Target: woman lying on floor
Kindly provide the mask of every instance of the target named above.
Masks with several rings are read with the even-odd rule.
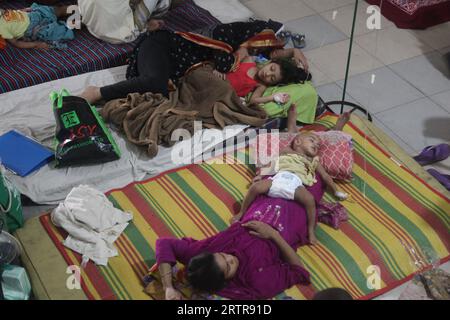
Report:
[[[234,223],[226,230],[206,239],[198,241],[189,238],[177,239],[164,238],[156,241],[156,255],[160,273],[167,300],[181,299],[181,293],[174,289],[172,282],[172,266],[178,261],[187,265],[187,278],[193,288],[203,292],[214,293],[229,299],[269,299],[296,284],[309,284],[309,274],[302,265],[300,257],[296,253],[295,249],[308,243],[307,217],[304,208],[295,202],[277,198],[270,198],[264,195],[257,198],[243,217],[240,223]],[[323,195],[322,180],[319,178],[317,183],[308,189],[318,203]]]
[[[189,238],[177,239],[163,238],[156,241],[156,256],[163,285],[165,291],[166,299],[181,299],[181,295],[172,285],[172,266],[178,261],[187,265],[187,279],[194,289],[205,292],[214,293],[226,298],[235,299],[269,299],[296,284],[309,284],[309,273],[303,268],[300,258],[295,252],[298,247],[309,244],[308,218],[305,208],[296,202],[280,198],[272,198],[266,195],[260,195],[256,199],[238,222],[233,223],[229,228],[212,237],[199,241]],[[316,174],[317,182],[306,189],[310,192],[316,203],[320,202],[324,193],[325,184],[321,174]],[[338,120],[332,130],[342,130],[349,119],[349,113],[344,113]],[[289,116],[290,130],[296,131],[296,109],[293,105]]]
[[[193,67],[207,61],[213,62],[218,72],[225,73],[236,70],[240,61],[235,52],[242,45],[249,47],[254,43],[259,44],[258,39],[252,43],[251,39],[266,29],[271,29],[272,37],[279,28],[281,24],[269,20],[269,22],[262,21],[244,22],[219,25],[210,30],[207,37],[192,33],[176,33],[164,30],[149,32],[142,36],[136,47],[127,71],[127,80],[106,87],[89,87],[80,95],[91,103],[101,100],[111,100],[125,97],[130,93],[144,93],[149,92],[162,94],[168,96],[168,87],[169,79],[176,85],[181,77]],[[307,62],[305,56],[297,49],[280,49],[280,43],[270,43],[272,50],[272,55],[278,58],[293,58],[300,65],[307,69]],[[208,33],[203,30],[202,34]]]

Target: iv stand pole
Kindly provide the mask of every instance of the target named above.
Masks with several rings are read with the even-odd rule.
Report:
[[[345,101],[346,95],[347,85],[349,73],[352,51],[354,36],[355,27],[357,14],[358,6],[358,1],[360,0],[355,0],[355,4],[353,20],[351,34],[350,39],[349,52],[347,62],[345,80],[344,84],[342,101]],[[342,103],[341,108],[341,112],[340,112],[342,115],[344,106]]]

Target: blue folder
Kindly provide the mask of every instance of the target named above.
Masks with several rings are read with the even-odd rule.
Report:
[[[34,140],[14,130],[11,130],[0,137],[0,161],[6,168],[18,175],[24,177],[43,166],[54,158],[54,153]]]

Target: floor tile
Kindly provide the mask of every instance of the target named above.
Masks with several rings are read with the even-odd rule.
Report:
[[[353,4],[354,4],[354,0],[303,0],[303,2],[313,9],[318,12],[323,12],[338,8],[346,5]]]
[[[285,22],[291,20],[297,19],[303,17],[316,14],[316,12],[299,0],[279,0],[275,1],[271,0],[252,0],[242,3],[246,6],[260,18],[278,20],[276,21]]]
[[[312,83],[316,86],[318,86],[334,82],[334,81],[323,72],[311,61],[309,61],[309,71],[312,75]]]
[[[323,85],[316,87],[316,89],[319,95],[325,102],[330,101],[342,101],[343,89],[335,83],[333,83],[335,82]],[[346,97],[346,101],[349,101],[355,103],[359,104],[358,103],[352,96],[347,93]]]
[[[446,91],[432,96],[430,96],[430,99],[445,109],[449,112],[450,112],[450,91]]]
[[[343,33],[322,17],[319,15],[315,15],[289,21],[285,25],[286,29],[296,33],[305,34],[306,38],[306,47],[302,50],[306,51],[310,50],[347,39],[348,37]]]
[[[335,9],[321,13],[321,17],[322,16],[331,23],[343,33],[350,37],[351,33],[352,25],[354,14],[354,6],[355,5],[351,4],[346,6]],[[370,5],[364,2],[360,2],[358,9],[355,27],[355,35],[357,36],[372,32],[373,30],[369,29],[367,25],[367,21],[370,15],[367,11],[367,9]],[[394,26],[394,24],[390,21],[385,18],[381,15],[381,22],[380,26],[382,30],[383,29]]]
[[[373,124],[379,128],[393,140],[408,154],[410,155],[414,155],[415,154],[415,150],[404,141],[392,130],[388,127],[375,115],[373,117]]]
[[[360,46],[387,65],[395,63],[410,58],[424,54],[434,50],[434,49],[429,46],[418,39],[408,31],[396,28],[397,27],[391,27],[384,30],[376,31],[355,38],[355,42]]]
[[[318,67],[325,74],[334,81],[337,81],[345,78],[345,74],[350,40],[345,40],[340,42],[339,42],[309,51],[305,52],[306,57]],[[383,64],[373,57],[360,47],[354,43],[353,48],[349,76],[366,72],[373,69],[381,67]]]
[[[448,90],[450,89],[450,71],[444,58],[440,52],[435,51],[435,52],[409,59],[389,66],[389,68],[413,85],[426,95],[431,95]]]
[[[358,101],[373,114],[375,114],[389,109],[418,99],[425,96],[419,91],[386,67],[382,67],[382,68],[351,77],[348,82],[347,89],[348,93]],[[345,82],[342,80],[336,83],[343,88]]]
[[[441,143],[449,142],[450,136],[450,113],[441,108],[428,98],[424,98],[377,114],[377,118],[417,152],[420,152],[424,147]]]
[[[428,28],[424,30],[409,30],[409,32],[415,36],[419,40],[435,49],[441,49],[450,46],[450,21],[439,25]]]

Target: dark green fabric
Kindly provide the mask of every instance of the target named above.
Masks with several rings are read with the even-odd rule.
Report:
[[[12,233],[19,228],[23,226],[24,222],[21,202],[21,198],[20,194],[14,185],[8,180],[4,176],[0,169],[0,210],[2,218],[5,222],[5,229]],[[3,213],[3,209],[7,209],[7,211]]]

